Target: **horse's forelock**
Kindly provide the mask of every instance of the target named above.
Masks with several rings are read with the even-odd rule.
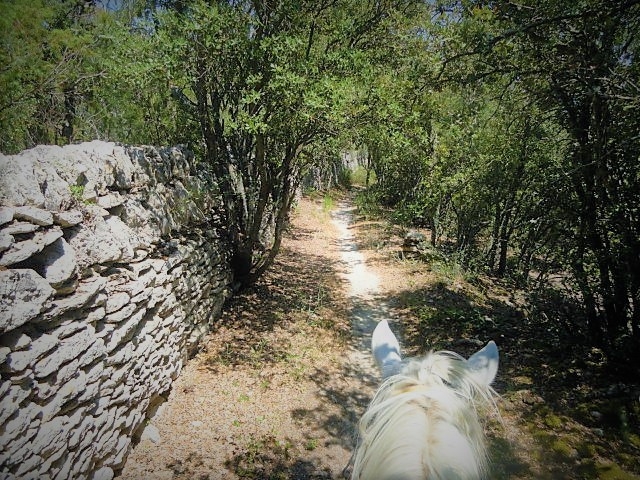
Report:
[[[413,479],[442,478],[475,479],[483,475],[486,462],[486,451],[483,432],[477,417],[476,407],[478,403],[492,402],[494,392],[490,387],[478,384],[467,367],[466,360],[452,352],[437,352],[420,359],[413,359],[406,362],[399,373],[386,379],[376,393],[367,411],[361,419],[359,447],[356,452],[352,479],[372,479],[409,478]]]

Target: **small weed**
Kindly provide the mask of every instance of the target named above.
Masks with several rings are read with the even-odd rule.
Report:
[[[325,213],[333,210],[335,206],[335,203],[333,198],[331,194],[326,194],[323,198],[323,210]]]
[[[463,269],[460,264],[454,261],[448,261],[435,261],[431,264],[431,268],[433,271],[435,273],[449,284],[451,284],[455,282],[465,278],[465,273]]]
[[[267,390],[270,388],[271,384],[270,380],[266,379],[263,379],[260,383],[260,387],[261,389],[266,391]]]
[[[314,438],[310,438],[312,439],[308,439],[304,446],[305,450],[310,451],[311,451],[315,450],[318,446],[318,440]]]
[[[85,193],[85,185],[70,185],[69,188],[71,195],[72,199],[78,204],[82,204],[86,205],[95,204],[95,199],[84,199]]]
[[[577,446],[578,455],[583,458],[591,458],[596,456],[597,452],[597,447],[593,444],[588,442],[584,442]]]
[[[551,444],[552,450],[562,457],[570,458],[574,456],[574,450],[572,446],[564,440],[557,438]]]
[[[83,185],[70,185],[69,188],[72,196],[76,201],[81,202],[83,198],[85,186]]]
[[[221,349],[218,353],[207,358],[207,364],[212,365],[221,364],[219,365],[228,366],[232,365],[237,355],[231,343],[224,343]]]
[[[227,466],[233,468],[236,474],[241,478],[278,480],[290,478],[288,474],[288,461],[291,457],[291,452],[292,444],[287,440],[278,440],[272,435],[268,435],[260,438],[250,436],[243,450],[231,459],[227,461]]]
[[[544,419],[544,423],[550,428],[555,429],[559,429],[563,424],[563,422],[561,418],[556,415],[552,414],[548,414]]]
[[[290,372],[290,374],[294,380],[299,381],[305,378],[306,369],[304,365],[298,365],[293,368]]]
[[[318,328],[333,331],[339,334],[334,328],[335,326],[332,318],[328,318],[326,314],[309,313],[307,321],[308,325],[314,328]]]
[[[315,312],[320,309],[323,305],[326,297],[327,296],[324,289],[323,285],[319,284],[317,288],[316,294],[310,294],[307,304],[306,311],[310,313]]]
[[[260,340],[250,347],[250,356],[253,364],[257,364],[261,363],[264,358],[268,353],[270,349],[269,341],[265,338],[261,338]]]
[[[287,458],[291,457],[290,456],[290,451],[292,447],[292,443],[287,440],[283,440],[285,441],[277,441],[276,444],[279,448],[280,451],[284,452],[284,456]]]

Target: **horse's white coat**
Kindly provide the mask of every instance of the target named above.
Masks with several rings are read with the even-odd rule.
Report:
[[[492,405],[493,391],[490,386],[497,372],[498,360],[497,346],[492,342],[466,360],[453,352],[433,352],[422,358],[402,362],[398,342],[386,321],[380,321],[372,336],[372,351],[385,379],[360,422],[360,437],[354,460],[352,480],[477,480],[486,476],[486,452],[483,429],[478,419],[476,407],[484,403]]]
[[[467,361],[469,368],[479,384],[490,385],[498,372],[499,355],[497,346],[494,341],[490,341],[485,347],[471,356]]]
[[[400,348],[399,343],[389,326],[387,320],[381,320],[372,333],[371,349],[377,364],[381,371],[384,379],[399,372],[401,364]]]

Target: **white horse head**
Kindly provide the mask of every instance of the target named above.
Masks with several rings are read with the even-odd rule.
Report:
[[[384,380],[359,423],[359,441],[354,457],[352,480],[478,480],[486,475],[487,456],[483,429],[479,422],[477,409],[483,404],[495,407],[493,401],[494,391],[490,386],[497,372],[499,359],[497,345],[492,341],[468,359],[449,351],[432,352],[421,358],[402,361],[398,341],[386,321],[379,322],[372,335],[372,351]]]

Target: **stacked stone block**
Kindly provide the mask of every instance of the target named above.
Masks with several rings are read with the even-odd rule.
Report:
[[[230,294],[229,254],[218,213],[219,201],[208,169],[181,148],[126,147],[98,141],[65,147],[38,147],[13,156],[0,156],[0,462],[0,478],[68,479],[73,478],[109,479],[123,466],[134,437],[141,431],[149,414],[168,392],[188,356],[193,353]]]

